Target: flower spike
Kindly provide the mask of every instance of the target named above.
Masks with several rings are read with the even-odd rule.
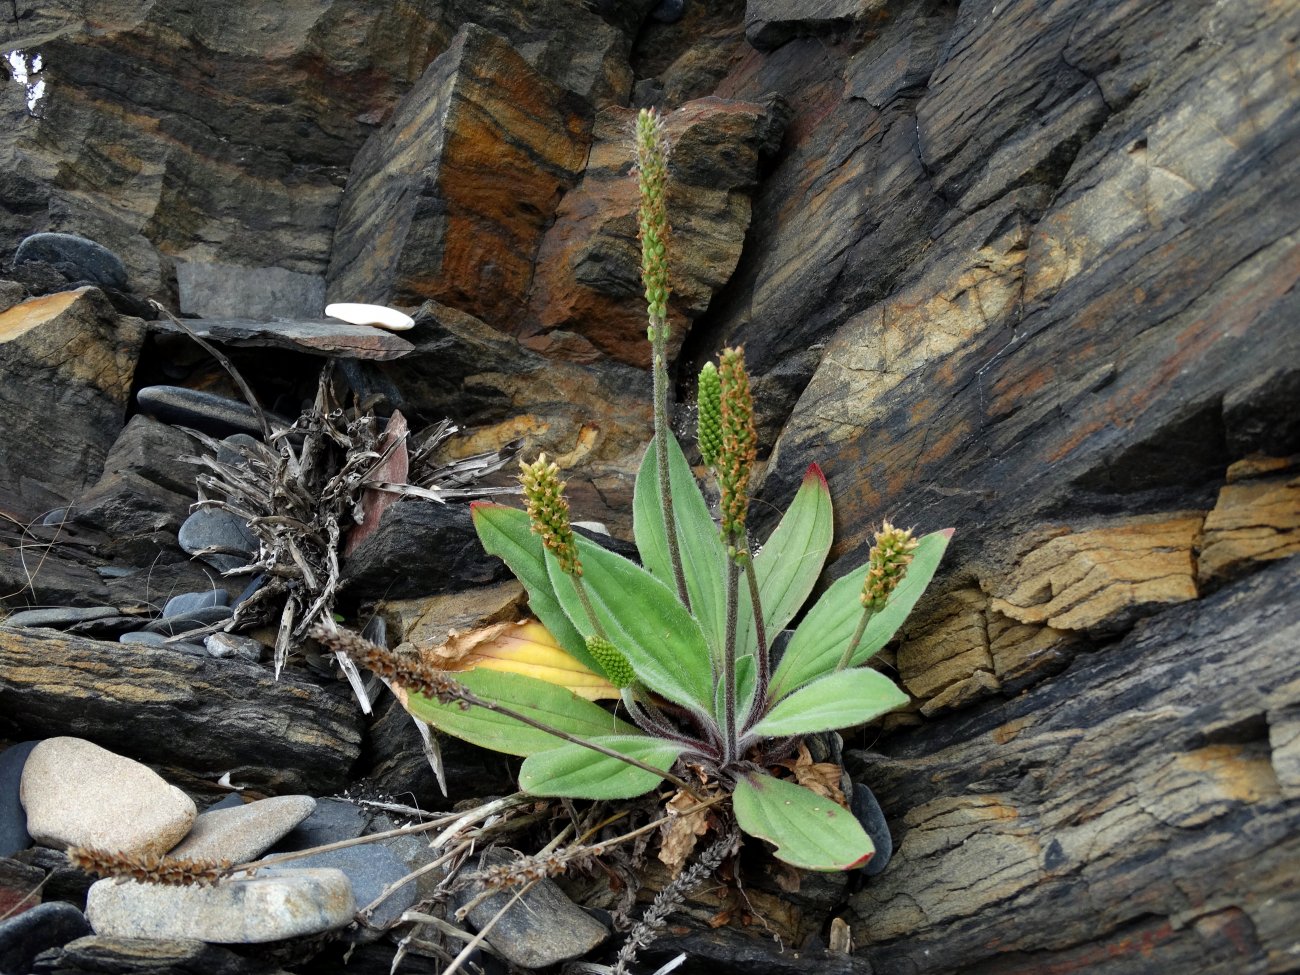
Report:
[[[878,612],[884,608],[889,597],[905,576],[918,544],[911,531],[893,527],[889,522],[885,521],[869,554],[869,566],[861,596],[861,602],[864,608],[871,612]]]
[[[721,388],[719,375],[712,361],[706,362],[699,375],[697,400],[698,412],[697,440],[704,463],[710,467],[715,466],[722,439],[721,422]]]
[[[562,570],[569,575],[577,577],[582,576],[582,568],[569,517],[569,505],[563,494],[566,483],[560,480],[558,466],[553,462],[548,463],[544,452],[531,464],[520,461],[521,473],[519,479],[522,485],[533,532],[541,536],[544,544],[556,557]]]
[[[717,456],[717,475],[721,496],[721,518],[724,537],[731,539],[743,538],[748,502],[748,486],[757,454],[757,439],[754,421],[752,395],[741,348],[724,349],[720,362],[720,415],[721,441]]]
[[[640,204],[638,213],[639,233],[642,245],[642,275],[650,324],[649,333],[651,341],[667,337],[667,301],[669,293],[667,255],[668,224],[666,203],[667,163],[669,146],[662,117],[652,109],[642,109],[637,117],[635,139]]]

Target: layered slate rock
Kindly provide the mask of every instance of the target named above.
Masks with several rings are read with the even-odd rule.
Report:
[[[75,734],[163,769],[170,780],[184,784],[194,779],[212,782],[228,771],[233,782],[266,791],[328,791],[342,787],[361,747],[361,715],[350,697],[283,672],[277,681],[267,669],[242,661],[191,655],[163,647],[131,646],[70,637],[49,630],[0,631],[0,727],[34,737]]]
[[[591,357],[594,350],[640,367],[649,364],[637,223],[637,187],[627,149],[635,116],[630,110],[608,109],[597,120],[594,143],[580,186],[562,200],[538,255],[526,321],[517,329],[531,347],[569,358]],[[672,147],[667,198],[674,243],[669,253],[672,290],[670,309],[674,346],[679,346],[691,321],[699,317],[736,268],[750,222],[750,198],[756,187],[760,156],[772,151],[781,139],[781,113],[756,103],[707,98],[688,103],[665,117],[665,131]],[[574,347],[572,334],[587,340]]]
[[[499,34],[469,24],[431,65],[382,130],[367,142],[355,159],[340,210],[328,276],[330,300],[409,305],[431,297],[504,327],[524,310],[534,255],[559,200],[578,180],[590,139],[591,117],[587,104],[545,79]]]
[[[285,349],[312,354],[360,359],[386,360],[400,357],[413,349],[409,341],[380,328],[346,323],[338,320],[319,317],[319,311],[316,317],[297,319],[271,317],[267,322],[246,317],[225,317],[185,322],[196,335],[233,347],[264,347]],[[180,330],[169,323],[161,322],[152,326],[158,330],[176,333]],[[250,311],[241,309],[246,316]]]
[[[1160,968],[1217,974],[1259,970],[1296,949],[1294,922],[1300,902],[1293,880],[1300,858],[1300,782],[1295,761],[1300,683],[1294,679],[1294,648],[1300,633],[1294,560],[1264,570],[1196,604],[1169,608],[1102,652],[1081,659],[1064,675],[993,708],[893,739],[884,757],[857,753],[851,765],[872,784],[899,840],[890,867],[852,900],[854,939],[877,970],[915,972],[1086,970],[1112,972],[1144,970],[1156,959]]]
[[[650,376],[646,371],[606,359],[586,364],[546,357],[467,314],[430,301],[419,310],[412,336],[417,350],[402,359],[383,366],[384,373],[400,392],[406,416],[449,417],[469,428],[449,445],[457,457],[514,445],[525,458],[544,451],[564,469],[575,520],[603,521],[615,536],[630,537],[632,486],[641,457],[652,432]]]
[[[0,436],[0,493],[24,495],[27,477],[70,492],[82,489],[99,477],[106,456],[124,423],[135,366],[144,337],[144,325],[136,319],[120,318],[98,289],[84,288],[21,302],[0,315],[0,368],[6,380],[0,386],[0,406],[6,418],[4,432]]]

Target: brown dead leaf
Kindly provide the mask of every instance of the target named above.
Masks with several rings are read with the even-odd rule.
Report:
[[[367,475],[367,481],[405,484],[409,475],[409,457],[406,444],[409,431],[407,423],[400,411],[395,411],[389,419],[377,448],[383,458]],[[344,558],[351,555],[364,539],[375,531],[384,511],[399,499],[400,495],[367,487],[362,493],[360,501],[363,519],[349,531],[343,551]]]
[[[489,644],[517,628],[518,624],[514,622],[501,622],[461,633],[454,630],[449,631],[447,640],[443,645],[423,651],[434,660],[436,666],[449,670],[463,669],[471,662],[465,659],[475,654],[476,649],[485,644]]]
[[[814,763],[807,747],[801,742],[799,746],[799,755],[795,758],[779,764],[793,773],[797,783],[847,809],[846,799],[840,785],[844,769],[833,763]]]
[[[661,827],[661,840],[658,859],[666,865],[674,878],[679,875],[685,863],[695,848],[698,838],[708,831],[708,809],[698,809],[683,815],[683,811],[698,805],[698,800],[680,789],[666,805],[666,810],[671,819]]]

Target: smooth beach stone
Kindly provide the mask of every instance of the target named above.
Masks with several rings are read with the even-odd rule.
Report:
[[[407,866],[395,853],[380,842],[320,852],[291,861],[293,866],[301,868],[331,868],[341,870],[350,880],[358,909],[364,908],[379,896],[389,885],[402,880],[409,872]],[[397,889],[377,907],[370,917],[370,924],[382,928],[395,921],[418,900],[418,886],[413,882]],[[262,862],[274,863],[275,858],[271,857]]]
[[[197,609],[181,615],[174,616],[168,615],[149,622],[145,627],[145,631],[172,636],[185,633],[192,630],[228,619],[233,615],[233,610],[227,606],[211,606],[201,609]]]
[[[40,742],[35,740],[14,744],[0,753],[0,857],[8,857],[31,846],[33,841],[27,829],[27,815],[20,801],[20,788],[22,771],[30,754]]]
[[[163,854],[187,834],[198,813],[194,803],[181,789],[169,784],[145,765],[78,738],[58,737],[41,742],[28,757],[21,777],[20,796],[28,817],[27,830],[38,843],[57,848],[79,845],[108,851]]]
[[[28,261],[37,261],[53,265],[70,265],[76,270],[72,279],[92,281],[103,287],[121,290],[127,285],[127,272],[121,259],[106,247],[92,240],[73,234],[46,232],[31,235],[20,243],[12,259],[15,266]]]
[[[212,657],[222,659],[235,658],[253,663],[260,662],[270,654],[270,648],[254,638],[232,633],[216,632],[205,637],[203,645]]]
[[[28,973],[34,960],[39,953],[48,949],[61,947],[75,939],[91,934],[91,927],[82,913],[71,904],[60,902],[42,904],[0,922],[0,973]]]
[[[9,616],[3,620],[4,625],[15,627],[39,627],[62,628],[78,623],[118,616],[117,608],[106,606],[93,607],[61,607],[20,611]]]
[[[122,634],[118,637],[118,643],[152,646],[166,646],[166,636],[160,633],[148,631],[135,631]]]
[[[223,510],[211,508],[201,508],[190,515],[181,526],[178,533],[178,540],[182,549],[192,555],[215,546],[229,551],[199,555],[203,560],[223,572],[247,564],[259,547],[258,539],[242,518]]]
[[[365,832],[370,819],[369,813],[353,803],[333,798],[324,798],[317,801],[314,812],[287,834],[274,848],[273,853],[295,852],[332,843],[357,838]]]
[[[167,423],[194,428],[214,436],[222,437],[237,433],[261,435],[261,427],[255,412],[247,403],[210,393],[176,386],[160,385],[142,388],[136,396],[140,409]],[[268,412],[267,419],[274,426],[288,427],[292,422]]]
[[[316,800],[310,796],[290,795],[269,798],[233,807],[209,810],[199,816],[185,839],[170,852],[171,856],[211,860],[228,860],[233,863],[248,862],[259,856],[312,813],[316,806]]]
[[[851,809],[876,847],[876,853],[861,870],[864,875],[869,877],[876,876],[884,870],[892,857],[893,847],[892,839],[884,813],[871,790],[863,783],[855,783],[851,800]]]
[[[262,869],[257,876],[224,880],[213,886],[173,886],[107,879],[96,882],[89,890],[86,914],[97,935],[128,938],[192,939],[219,944],[262,943],[332,930],[348,924],[357,909],[348,877],[337,869]]]
[[[201,592],[182,593],[170,598],[165,605],[162,616],[167,617],[182,616],[195,611],[227,606],[229,599],[229,593],[222,589],[214,589]]]

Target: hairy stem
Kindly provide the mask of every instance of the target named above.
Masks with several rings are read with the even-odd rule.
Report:
[[[571,578],[584,610],[595,633],[603,639],[608,639],[607,635],[595,612],[594,607],[584,584],[580,576],[574,575]]]
[[[751,720],[765,711],[770,674],[769,651],[759,590],[753,559],[748,556],[745,561],[745,574],[747,579],[755,625],[757,648],[756,700],[751,711]]]
[[[850,663],[861,641],[867,626],[874,613],[872,609],[865,609],[853,634],[835,669],[839,671],[845,669]]]
[[[667,437],[672,435],[668,424],[667,393],[666,340],[668,328],[666,321],[651,321],[653,337],[653,387],[656,464],[658,476],[658,488],[674,581],[679,600],[689,611],[690,605],[675,522],[675,513],[672,503]]]
[[[726,620],[722,677],[724,698],[723,759],[725,765],[737,760],[736,696],[736,656],[735,645],[738,617],[738,598],[740,567],[733,557],[727,562],[726,581]]]

